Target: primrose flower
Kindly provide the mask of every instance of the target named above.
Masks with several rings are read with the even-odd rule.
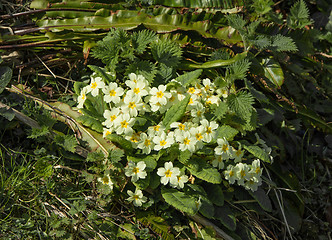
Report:
[[[106,138],[108,134],[109,135],[112,133],[113,129],[105,128],[103,128],[103,138]]]
[[[257,179],[251,178],[249,180],[244,183],[244,186],[246,190],[257,191],[258,187],[262,184],[262,182],[260,178],[256,180]]]
[[[154,126],[150,126],[148,129],[148,135],[153,136],[158,136],[162,134],[165,130],[165,127],[161,124],[163,123],[159,123],[159,124]]]
[[[103,89],[105,87],[105,83],[103,82],[101,77],[93,77],[92,76],[90,85],[87,86],[87,91],[90,92],[93,97],[96,97],[99,93],[99,89]]]
[[[222,156],[223,155],[216,155],[214,160],[212,162],[213,167],[218,167],[218,169],[223,169],[224,167],[224,160]]]
[[[225,160],[229,159],[233,154],[232,148],[229,144],[227,140],[224,138],[219,138],[221,139],[217,139],[218,147],[215,148],[215,154],[218,155],[222,155]]]
[[[191,136],[193,136],[195,138],[196,142],[196,150],[199,149],[201,149],[203,146],[203,141],[202,143],[204,133],[204,129],[202,125],[201,125],[197,127],[194,127],[190,128],[189,133],[190,131]]]
[[[239,163],[236,166],[237,172],[236,170],[237,183],[240,185],[244,185],[244,184],[245,179],[247,182],[250,178],[250,174],[249,171],[250,169],[248,165],[247,164]]]
[[[241,144],[238,149],[239,150],[237,150],[233,148],[233,152],[232,150],[233,156],[231,157],[234,157],[234,161],[235,163],[240,162],[241,162],[242,158],[244,154],[244,150],[242,149],[241,148]]]
[[[164,164],[164,168],[158,168],[157,174],[161,177],[161,183],[167,186],[168,182],[175,184],[178,180],[177,181],[177,176],[180,175],[180,171],[179,168],[175,167],[173,167],[173,163],[171,162],[167,162]]]
[[[171,186],[175,188],[184,188],[184,184],[189,181],[187,180],[189,179],[188,176],[184,175],[179,175],[175,178],[172,178],[170,182]]]
[[[131,135],[126,135],[124,138],[129,141],[130,141],[133,147],[133,148],[137,148],[137,145],[140,139],[140,138],[139,134],[134,131],[133,131]]]
[[[114,125],[115,120],[117,119],[121,112],[119,108],[114,108],[110,111],[111,110],[105,110],[104,114],[103,115],[106,120],[101,124],[105,125],[108,128],[112,128]]]
[[[183,132],[183,134],[176,135],[176,141],[179,142],[179,149],[182,151],[184,151],[188,149],[191,152],[195,152],[197,140],[195,137],[196,136],[191,135],[190,132],[186,131],[187,132]]]
[[[230,184],[234,184],[235,180],[237,179],[236,172],[237,171],[236,167],[232,166],[234,165],[229,165],[225,171],[224,170],[225,179],[229,181]]]
[[[137,75],[133,73],[132,72],[129,76],[130,80],[126,80],[125,84],[132,89],[128,91],[127,94],[132,94],[141,98],[142,97],[148,95],[148,90],[147,92],[148,87],[148,83],[142,75]]]
[[[220,98],[218,96],[214,95],[208,95],[207,97],[206,95],[206,99],[205,101],[206,105],[216,104],[218,106],[220,102]]]
[[[104,101],[107,103],[113,102],[116,104],[120,102],[120,95],[121,97],[124,93],[124,92],[123,88],[119,87],[118,87],[117,83],[111,82],[109,85],[102,89],[103,93],[105,94],[104,97]]]
[[[252,178],[254,178],[255,181],[258,181],[260,178],[262,174],[263,169],[260,166],[260,161],[261,160],[257,159],[253,161],[251,165],[249,173],[250,173]]]
[[[112,191],[113,189],[113,182],[112,182],[109,174],[105,174],[103,177],[99,177],[97,180],[97,181],[103,183],[101,184],[108,185]]]
[[[138,143],[137,147],[140,149],[142,149],[142,152],[146,154],[149,154],[154,147],[155,143],[154,145],[153,138],[149,135],[148,135],[145,133],[141,133],[140,136],[140,141]]]
[[[83,108],[84,103],[87,98],[87,96],[86,96],[88,92],[88,91],[87,87],[84,87],[81,91],[79,96],[78,97],[77,102],[78,100],[78,104],[77,108]]]
[[[144,196],[143,195],[142,191],[136,188],[135,193],[134,193],[130,190],[127,191],[127,193],[130,197],[126,199],[127,201],[132,202],[133,202],[134,206],[138,207],[142,206],[142,203],[145,203],[147,200],[148,199]]]
[[[166,92],[166,86],[164,85],[159,85],[158,88],[154,87],[150,90],[150,96],[151,94],[150,103],[152,105],[157,105],[158,103],[161,105],[166,105],[169,98],[171,98],[172,94],[170,92]]]
[[[141,178],[144,179],[147,175],[146,171],[144,170],[146,167],[146,165],[144,161],[141,161],[137,163],[137,166],[134,162],[130,161],[129,163],[128,161],[128,166],[126,167],[125,174],[128,177],[132,177],[131,180],[133,182],[135,182]]]
[[[153,139],[154,145],[155,143],[154,150],[159,151],[161,149],[165,149],[171,146],[174,142],[174,133],[172,132],[167,135],[165,134],[167,133],[163,132],[161,134],[154,137]]]
[[[193,121],[198,123],[201,120],[205,118],[204,115],[205,109],[202,103],[199,102],[196,106],[192,108],[191,112],[191,116],[194,118]]]
[[[131,135],[133,132],[132,126],[133,126],[135,121],[133,117],[132,119],[128,113],[124,113],[126,114],[120,114],[114,122],[114,128],[116,129],[116,133],[119,135],[122,134],[127,135]]]
[[[204,90],[207,94],[208,93],[212,94],[215,89],[215,84],[213,82],[212,83],[210,79],[206,78],[207,79],[203,79],[202,83],[203,81]]]
[[[128,113],[131,115],[129,116],[135,117],[138,115],[138,111],[142,108],[143,104],[140,97],[136,95],[132,94],[128,94],[128,91],[127,93],[123,100],[123,104],[121,107],[122,112]]]
[[[215,136],[216,135],[216,131],[215,131],[218,127],[219,125],[214,121],[209,122],[208,120],[204,119],[200,121],[200,122],[204,129],[203,140],[203,141],[208,143],[212,141],[212,140]]]

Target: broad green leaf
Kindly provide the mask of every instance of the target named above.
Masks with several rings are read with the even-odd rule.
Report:
[[[150,182],[150,174],[147,174],[146,178],[144,179],[140,179],[137,181],[132,183],[138,188],[141,189],[145,189],[149,186]]]
[[[211,200],[212,203],[218,206],[223,206],[224,204],[224,195],[222,189],[220,185],[214,184],[204,183],[204,188],[208,196],[209,200]]]
[[[253,192],[252,191],[248,191],[250,195],[252,195],[254,198],[265,211],[271,212],[272,210],[272,205],[270,199],[262,188],[258,188],[257,191]]]
[[[12,121],[14,119],[15,115],[15,113],[11,108],[1,107],[0,110],[0,116],[4,117],[5,118],[9,121]]]
[[[208,198],[203,196],[203,197],[200,198],[201,202],[201,206],[199,210],[200,213],[205,217],[211,219],[214,217],[214,207],[212,203]]]
[[[4,67],[0,67],[0,94],[1,94],[10,81],[12,77],[12,69],[6,66]]]
[[[81,115],[81,116],[77,118],[77,121],[88,127],[89,127],[93,130],[98,131],[96,132],[102,133],[103,131],[103,124],[102,126],[101,122],[94,118],[89,116],[90,115]]]
[[[185,112],[190,99],[190,95],[187,96],[187,97],[180,102],[172,106],[166,113],[163,122],[164,127],[165,125],[166,130],[170,129],[170,125],[171,123],[179,121],[183,116]]]
[[[226,102],[221,101],[217,107],[216,106],[215,113],[215,117],[219,120],[221,120],[224,116],[226,113],[228,109],[228,107],[226,103]]]
[[[209,164],[205,161],[207,160],[198,157],[194,157],[189,160],[184,164],[191,173],[193,175],[198,178],[210,183],[217,184],[221,183],[222,179],[220,174],[217,169],[213,167]]]
[[[109,134],[105,137],[120,148],[124,150],[127,155],[130,155],[133,151],[134,150],[130,141],[127,140],[121,136],[120,136],[116,134]]]
[[[198,70],[188,72],[182,75],[178,76],[175,80],[181,84],[183,86],[187,86],[194,82],[202,73],[203,70],[202,69],[198,69]]]
[[[115,76],[112,76],[106,73],[105,70],[97,66],[92,65],[88,65],[88,67],[100,77],[103,79],[106,84],[111,82],[115,80]]]
[[[238,7],[243,6],[244,2],[240,0],[241,1],[229,1],[209,0],[203,0],[205,1],[199,0],[176,0],[178,1],[170,0],[153,0],[153,4],[160,4],[166,6],[174,7],[195,8],[219,8],[223,9],[230,8],[234,8]]]
[[[190,195],[183,192],[181,192],[175,189],[169,189],[165,188],[163,189],[162,189],[161,193],[165,201],[170,205],[174,207],[179,210],[189,214],[189,215],[193,215],[197,213],[198,209],[197,199],[194,197]]]
[[[223,205],[225,206],[221,206],[215,207],[215,213],[214,218],[219,220],[225,227],[232,231],[235,231],[236,227],[236,219],[234,215],[234,214],[230,208],[231,207],[227,204]]]
[[[272,58],[264,58],[266,59],[262,59],[261,64],[264,70],[264,76],[272,83],[277,87],[281,87],[284,81],[284,74],[282,69],[279,63]]]
[[[248,145],[244,142],[241,142],[243,148],[252,154],[259,159],[265,162],[270,163],[270,158],[266,151],[260,147],[258,146],[252,145]]]
[[[239,132],[238,130],[233,128],[228,125],[221,125],[223,126],[219,126],[217,130],[217,138],[226,138],[226,140],[231,141]]]
[[[143,161],[146,165],[146,169],[144,169],[148,172],[149,172],[153,171],[156,168],[157,164],[156,160],[155,159],[155,155],[151,155],[142,157],[127,156],[127,160],[129,161],[133,161],[133,162],[137,163],[141,161]]]

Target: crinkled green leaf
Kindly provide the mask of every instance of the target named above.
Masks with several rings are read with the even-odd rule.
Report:
[[[204,183],[204,188],[208,196],[209,200],[211,200],[212,203],[218,206],[223,206],[224,204],[224,195],[221,186],[216,184]]]
[[[251,113],[253,109],[254,99],[250,92],[243,91],[239,91],[239,92],[232,94],[229,95],[227,99],[227,104],[229,108],[230,109],[235,112],[238,116],[239,117],[243,119],[249,119],[251,115]]]
[[[236,227],[236,219],[233,212],[228,204],[223,205],[225,206],[221,206],[215,207],[215,211],[214,218],[219,220],[225,227],[232,231],[235,231]]]
[[[107,74],[105,70],[97,66],[92,65],[88,65],[88,66],[91,70],[97,74],[97,76],[101,77],[106,84],[111,82],[115,80],[115,76],[110,76],[112,75]]]
[[[164,127],[165,125],[166,130],[170,129],[170,127],[171,123],[179,121],[183,116],[186,111],[186,109],[190,99],[190,95],[187,96],[187,97],[180,102],[172,106],[166,113],[163,122]]]
[[[187,86],[194,82],[202,73],[203,70],[202,69],[198,69],[198,70],[188,72],[182,75],[178,76],[175,80],[181,84],[183,86]]]
[[[217,138],[226,138],[226,140],[230,141],[240,132],[236,129],[231,127],[232,126],[226,125],[221,125],[223,126],[219,126],[217,130]]]
[[[89,127],[93,130],[98,131],[96,132],[102,133],[103,131],[103,126],[99,120],[93,117],[91,117],[88,115],[81,115],[81,116],[77,118],[77,121],[88,127]]]
[[[4,67],[0,67],[0,94],[1,94],[10,81],[12,77],[12,69],[6,66]]]
[[[120,148],[124,150],[125,150],[126,154],[130,155],[133,151],[134,150],[130,141],[127,140],[121,136],[120,136],[116,134],[109,134],[105,137]]]
[[[61,146],[66,150],[71,152],[74,153],[76,149],[74,148],[79,145],[78,144],[76,138],[72,135],[56,135],[54,138],[55,143]]]
[[[253,192],[252,191],[248,191],[250,195],[252,195],[254,198],[265,211],[271,212],[272,210],[272,206],[270,198],[268,197],[266,193],[262,188],[258,188],[257,191]]]
[[[198,199],[190,195],[183,192],[181,192],[175,189],[164,188],[161,192],[162,196],[167,203],[172,206],[179,210],[189,214],[189,215],[193,215],[197,213],[198,209],[198,205],[196,202]]]
[[[252,145],[248,145],[244,143],[242,143],[243,148],[245,149],[259,159],[265,162],[271,163],[269,155],[267,154],[265,150],[258,146]]]

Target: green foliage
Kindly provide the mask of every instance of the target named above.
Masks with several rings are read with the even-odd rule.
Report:
[[[181,49],[177,43],[167,40],[161,40],[156,42],[152,42],[151,47],[151,52],[153,57],[158,63],[163,64],[168,67],[173,67],[178,65],[182,57],[182,53]]]
[[[290,14],[287,17],[287,23],[291,28],[295,29],[299,28],[303,28],[308,25],[312,24],[312,21],[309,20],[309,11],[307,7],[305,2],[302,0],[300,0],[297,2],[292,6],[290,10]]]
[[[55,143],[60,146],[64,148],[64,149],[73,153],[76,151],[75,147],[78,146],[78,143],[76,138],[72,135],[56,135],[54,138]]]
[[[272,43],[271,44],[271,49],[278,52],[287,51],[297,51],[297,47],[292,38],[286,36],[280,35],[282,34],[277,34],[271,38]]]
[[[188,86],[194,83],[194,81],[198,79],[198,77],[202,74],[203,70],[201,69],[196,70],[191,72],[188,72],[184,74],[179,76],[175,79],[180,85],[184,86]]]
[[[251,117],[251,114],[253,109],[254,99],[252,95],[248,92],[244,91],[239,91],[238,93],[232,94],[227,98],[227,104],[230,110],[234,111],[237,114],[242,118],[245,119],[247,119]]]
[[[5,88],[9,83],[11,81],[12,75],[12,69],[8,67],[5,67],[1,66],[0,69],[0,94],[2,93]]]
[[[176,122],[181,119],[186,111],[186,109],[190,99],[190,98],[189,94],[187,97],[178,103],[174,105],[167,111],[163,120],[163,124],[167,131],[170,127],[170,124],[174,122]]]
[[[142,54],[145,50],[149,44],[157,40],[157,38],[156,33],[151,31],[146,30],[142,30],[144,31],[134,32],[132,36],[132,40],[133,48],[138,52],[136,53]]]

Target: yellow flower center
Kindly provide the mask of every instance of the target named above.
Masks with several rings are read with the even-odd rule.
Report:
[[[108,135],[112,133],[108,130],[107,130],[105,135],[107,136]]]
[[[191,97],[188,104],[193,104],[193,99]]]
[[[197,140],[201,140],[203,137],[201,133],[198,133],[195,135]]]
[[[234,171],[230,170],[229,175],[230,177],[234,176]]]
[[[144,145],[147,146],[151,145],[151,140],[147,139],[144,141]]]
[[[160,143],[161,146],[165,146],[167,142],[165,140],[161,140]]]
[[[188,93],[192,94],[195,93],[195,88],[194,87],[190,87],[188,91]]]
[[[165,176],[167,177],[171,177],[172,175],[172,173],[169,168],[166,172],[165,170]]]
[[[82,100],[85,100],[86,99],[86,95],[83,93],[81,97]]]
[[[244,170],[242,170],[241,169],[240,174],[242,178],[246,176],[246,174]]]
[[[128,106],[129,108],[134,109],[136,106],[135,102],[130,102]]]
[[[185,130],[185,125],[180,123],[179,126],[180,131],[181,130]]]
[[[134,200],[138,200],[139,198],[139,196],[137,195],[135,195],[133,196]]]
[[[197,115],[199,118],[202,114],[202,112],[198,110],[196,114],[197,114]]]
[[[129,123],[125,120],[120,123],[122,128],[127,128],[128,124]]]
[[[160,91],[156,93],[156,95],[158,98],[162,98],[164,95],[165,94],[161,91]]]
[[[97,87],[97,83],[96,82],[92,82],[94,83],[91,83],[91,88],[94,89]]]
[[[205,89],[207,92],[210,88],[210,86],[208,85],[207,86],[206,84]]]
[[[228,144],[223,144],[222,149],[223,152],[225,152],[229,149]]]
[[[111,121],[113,121],[118,117],[116,115],[112,115],[110,118]]]
[[[261,167],[257,167],[255,171],[257,175],[258,174],[259,174],[261,169],[259,168]]]
[[[140,91],[140,89],[138,88],[134,88],[133,92],[136,94],[138,94]]]
[[[110,89],[109,95],[111,96],[115,96],[116,94],[116,92],[113,88],[111,91]]]
[[[168,100],[171,102],[172,102],[176,99],[175,98],[174,96],[170,96],[172,97]]]
[[[109,178],[106,176],[105,175],[102,179],[103,184],[109,184]]]
[[[211,127],[207,127],[206,132],[207,134],[211,134],[212,132],[212,131]]]
[[[154,131],[159,131],[160,126],[158,125],[153,127]]]
[[[236,156],[240,157],[239,156],[243,153],[242,152],[240,149],[235,152]]]
[[[185,138],[184,140],[184,144],[189,145],[190,141],[188,138]]]
[[[131,141],[136,143],[137,142],[138,142],[137,136],[135,135],[133,135],[130,139]]]
[[[139,172],[139,168],[135,167],[134,167],[132,171],[134,174],[140,173]]]
[[[221,154],[219,157],[218,155],[218,159],[217,157],[218,162],[222,162],[222,159],[223,161]]]

